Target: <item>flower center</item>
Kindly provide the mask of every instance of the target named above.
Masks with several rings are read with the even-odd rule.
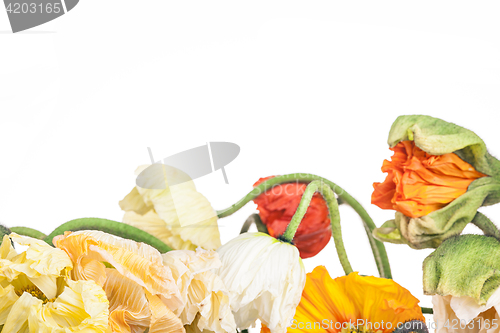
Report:
[[[50,299],[48,299],[45,295],[40,289],[35,286],[26,286],[28,287],[24,287],[19,290],[15,290],[16,294],[20,296],[25,292],[29,293],[29,294],[38,299],[42,300],[43,304],[45,304],[49,302],[53,302],[56,298]]]

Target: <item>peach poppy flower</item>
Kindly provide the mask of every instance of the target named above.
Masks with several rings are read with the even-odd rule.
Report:
[[[420,302],[411,293],[392,280],[370,276],[361,276],[354,272],[348,275],[332,279],[324,266],[318,266],[312,272],[307,274],[305,287],[294,317],[288,330],[289,333],[309,332],[322,332],[326,331],[338,333],[351,332],[367,332],[388,333],[392,332],[402,324],[411,322],[424,326],[425,319],[418,304]]]
[[[79,231],[55,237],[53,241],[56,247],[65,251],[73,263],[73,269],[70,273],[73,279],[84,280],[92,280],[103,287],[109,301],[109,324],[113,332],[142,332],[149,327],[149,333],[156,332],[184,332],[184,328],[180,319],[172,312],[182,305],[180,293],[173,279],[171,271],[168,267],[164,266],[161,254],[154,248],[146,244],[123,239],[98,231]]]
[[[383,209],[393,209],[409,217],[415,218],[423,216],[442,208],[466,192],[468,187],[473,181],[486,175],[475,170],[473,166],[459,158],[457,154],[451,153],[440,155],[431,155],[417,147],[413,141],[402,141],[390,150],[395,151],[390,161],[386,160],[383,162],[382,171],[388,174],[384,182],[373,184],[374,190],[371,201],[374,204]]]

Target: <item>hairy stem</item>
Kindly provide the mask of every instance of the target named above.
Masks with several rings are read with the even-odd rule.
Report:
[[[43,240],[46,236],[45,234],[35,229],[27,227],[13,227],[12,226],[11,231],[16,233],[20,235],[27,236],[38,239]]]
[[[303,194],[299,205],[286,230],[280,239],[290,243],[292,243],[295,234],[305,214],[315,192],[319,192],[323,197],[327,204],[329,212],[329,216],[332,227],[332,234],[337,251],[338,256],[345,273],[347,275],[353,271],[347,256],[344,245],[341,233],[340,216],[338,209],[338,204],[333,191],[327,184],[319,180],[315,180],[308,184]]]
[[[268,234],[268,231],[266,226],[262,221],[259,215],[260,214],[251,214],[247,219],[243,225],[240,231],[240,234],[248,232],[248,231],[252,224],[256,225],[258,231],[264,233]]]
[[[484,232],[484,234],[489,236],[493,236],[497,238],[500,238],[500,232],[497,226],[487,217],[483,214],[479,212],[478,211],[471,222]]]
[[[97,230],[117,236],[150,245],[157,249],[161,254],[172,250],[169,246],[150,234],[142,230],[127,224],[110,220],[98,218],[82,218],[70,221],[63,224],[57,228],[44,239],[44,241],[51,245],[54,237],[58,235],[63,235],[65,231],[93,230]]]
[[[220,218],[228,216],[239,210],[249,202],[274,186],[280,184],[295,182],[309,183],[315,180],[323,181],[326,184],[337,194],[339,199],[352,207],[358,214],[361,218],[368,238],[378,270],[381,277],[392,278],[391,269],[384,244],[373,237],[372,233],[376,226],[369,215],[359,202],[343,189],[334,183],[324,178],[312,174],[296,173],[276,177],[266,180],[257,186],[239,201],[228,208],[216,212]]]

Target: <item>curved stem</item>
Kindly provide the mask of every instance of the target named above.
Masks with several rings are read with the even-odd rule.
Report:
[[[152,246],[157,249],[161,254],[172,250],[169,246],[150,234],[142,230],[127,224],[110,220],[97,218],[80,218],[82,219],[77,219],[64,223],[57,228],[44,239],[44,241],[51,245],[54,237],[58,235],[63,235],[65,231],[92,230],[98,230],[104,232],[127,239],[133,240],[137,242],[141,242]]]
[[[219,218],[228,216],[239,210],[249,202],[274,186],[280,184],[294,182],[301,182],[308,183],[315,180],[323,181],[326,184],[338,195],[339,199],[352,207],[358,214],[361,218],[367,235],[380,276],[386,278],[392,278],[390,266],[385,247],[383,243],[373,238],[372,233],[376,226],[371,218],[361,204],[348,193],[339,186],[332,182],[324,178],[312,174],[297,173],[274,177],[258,185],[238,202],[226,209],[217,211]]]
[[[35,229],[27,227],[13,227],[11,228],[10,228],[12,232],[14,232],[20,235],[26,236],[42,240],[47,236],[45,234]]]
[[[333,191],[328,185],[321,181],[315,180],[308,184],[303,194],[298,207],[287,228],[284,233],[280,238],[281,239],[287,242],[292,243],[293,238],[305,214],[313,196],[317,192],[321,193],[327,204],[329,212],[329,216],[332,227],[332,233],[339,259],[346,275],[347,275],[353,271],[347,256],[344,245],[341,233],[340,216],[338,209],[338,204]]]
[[[258,231],[264,233],[268,234],[268,231],[266,226],[262,221],[259,214],[251,214],[247,219],[243,225],[240,231],[240,234],[248,232],[248,231],[252,224],[256,225]]]
[[[479,212],[478,211],[471,222],[484,232],[484,234],[489,236],[493,236],[497,238],[500,238],[500,231],[496,225],[487,217],[483,214]]]
[[[300,202],[296,210],[285,231],[279,238],[289,243],[292,243],[295,234],[309,206],[313,196],[315,192],[320,191],[321,185],[321,181],[313,181],[308,184],[303,194]],[[330,210],[330,206],[328,202],[327,203],[329,210],[330,217],[332,217],[334,212]],[[323,196],[326,202],[325,194]],[[334,193],[330,189],[330,192]],[[332,224],[332,230],[333,228],[333,222]]]
[[[0,225],[0,235],[2,239],[4,235],[8,235],[13,231],[7,227],[1,224]],[[1,242],[1,238],[0,240]]]

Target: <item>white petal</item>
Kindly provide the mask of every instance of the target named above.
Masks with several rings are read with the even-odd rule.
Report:
[[[475,299],[471,297],[467,296],[456,297],[454,296],[451,297],[450,306],[453,310],[458,318],[467,322],[468,323],[475,318],[481,313],[495,306],[500,304],[500,288],[498,288],[490,297],[485,305],[479,305]]]
[[[295,312],[295,309],[299,303],[305,283],[305,270],[296,247],[287,243],[282,242],[262,233],[245,233],[232,240],[218,249],[223,266],[214,272],[220,276],[230,292],[231,304],[238,327],[242,329],[250,327],[258,318],[273,332],[285,332]]]

